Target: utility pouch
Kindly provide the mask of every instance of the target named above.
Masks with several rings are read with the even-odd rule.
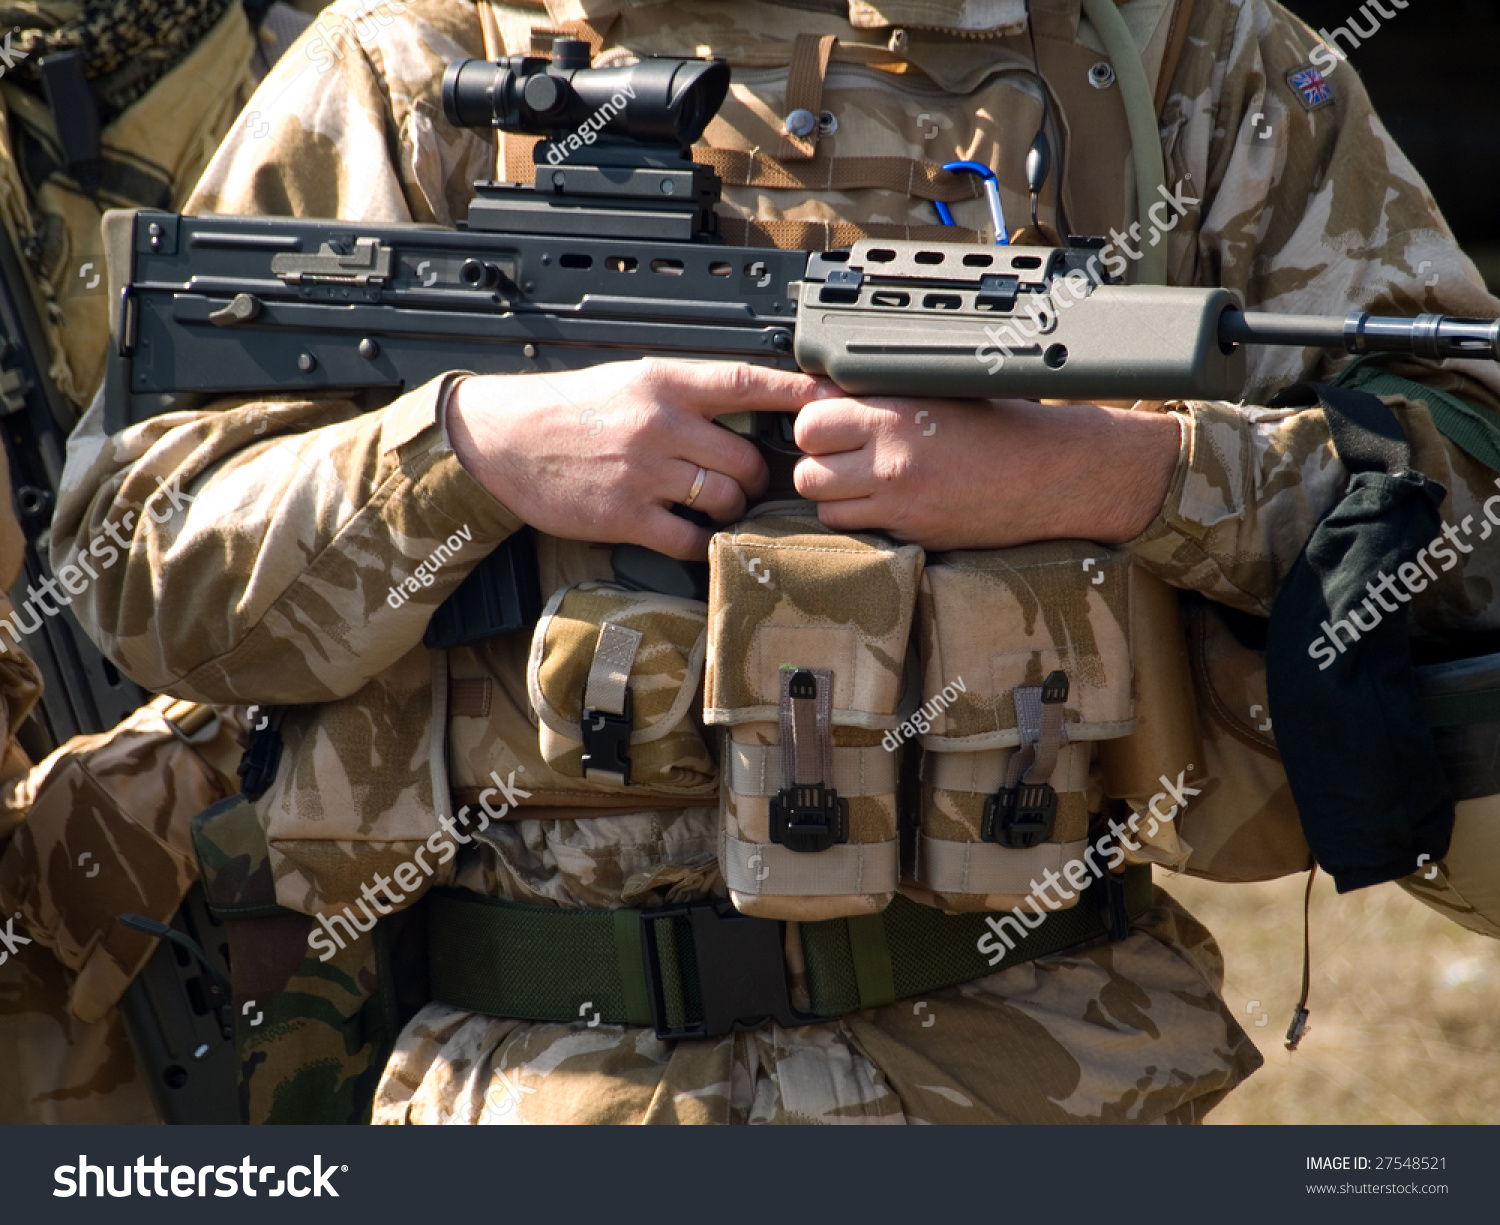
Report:
[[[710,547],[711,583],[705,722],[724,727],[720,866],[736,908],[747,914],[790,920],[816,920],[881,911],[892,900],[898,883],[897,802],[898,755],[881,746],[893,727],[923,552],[878,536],[837,534],[822,526],[809,503],[767,503],[752,518],[714,537]]]
[[[1135,729],[1131,640],[1131,569],[1126,552],[1080,541],[1056,541],[1002,550],[940,554],[924,573],[917,611],[923,704],[897,731],[916,735],[923,749],[919,825],[902,891],[947,911],[1012,909],[1022,903],[1048,871],[1083,873],[1090,810],[1100,791],[1090,782],[1094,743],[1130,734]],[[1085,876],[1058,895],[1063,905],[1074,905]]]
[[[556,774],[582,781],[586,790],[710,797],[717,786],[717,773],[695,715],[706,651],[707,609],[703,602],[658,593],[627,590],[608,582],[586,581],[561,589],[550,598],[534,631],[527,673],[527,693],[538,718],[541,754]]]

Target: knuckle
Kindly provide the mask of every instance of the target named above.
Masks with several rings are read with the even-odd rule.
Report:
[[[725,457],[730,479],[752,480],[756,479],[764,465],[759,452],[755,445],[744,439],[734,435],[728,435]]]
[[[726,363],[720,370],[720,386],[723,394],[732,399],[738,400],[750,396],[760,384],[759,372],[755,368],[745,363]]]
[[[638,443],[645,438],[652,437],[668,426],[671,410],[653,395],[633,400],[624,413],[624,424],[628,437],[634,442]]]
[[[883,485],[902,486],[912,483],[919,474],[919,463],[908,448],[901,446],[882,446],[877,448],[872,467],[872,476]]]

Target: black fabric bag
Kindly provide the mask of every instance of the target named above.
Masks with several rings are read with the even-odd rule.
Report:
[[[1410,449],[1391,410],[1372,394],[1318,384],[1298,384],[1277,397],[1278,405],[1322,405],[1337,454],[1352,476],[1342,497],[1317,525],[1277,597],[1267,629],[1267,682],[1274,733],[1308,844],[1341,893],[1408,876],[1424,862],[1441,860],[1447,852],[1454,822],[1454,801],[1423,711],[1408,636],[1408,613],[1405,601],[1373,598],[1383,576],[1391,576],[1443,531],[1438,509],[1447,491],[1410,468]],[[1320,636],[1330,644],[1320,663],[1309,652]]]

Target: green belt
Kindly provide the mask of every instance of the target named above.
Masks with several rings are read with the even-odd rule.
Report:
[[[600,1022],[652,1026],[662,1038],[714,1037],[773,1021],[786,1026],[805,1025],[959,984],[1101,937],[1120,939],[1152,903],[1151,869],[1144,864],[1090,885],[1074,908],[1052,912],[1023,936],[1011,912],[946,914],[898,895],[881,914],[797,924],[812,1013],[793,1010],[789,997],[783,922],[742,916],[725,900],[654,909],[570,910],[499,901],[465,890],[435,889],[428,898],[428,948],[431,994],[438,1002],[487,1015],[547,1022]],[[1003,946],[989,919],[1007,918],[1005,939],[1014,945],[999,962],[990,960]],[[977,947],[988,934],[987,954]]]

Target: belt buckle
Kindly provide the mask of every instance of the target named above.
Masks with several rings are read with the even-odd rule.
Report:
[[[707,901],[641,911],[641,931],[650,1008],[656,1035],[663,1040],[715,1037],[759,1028],[770,1020],[789,1028],[823,1022],[833,1018],[797,1012],[790,1003],[784,943],[784,922],[743,915],[727,901]],[[702,1006],[702,1020],[674,1027],[668,1023],[657,927],[664,920],[687,919]]]

